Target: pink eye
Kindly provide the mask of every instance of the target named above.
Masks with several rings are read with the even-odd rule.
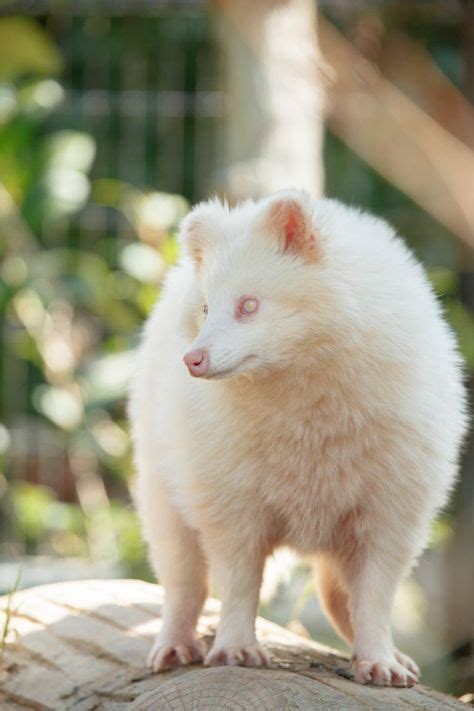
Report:
[[[237,316],[245,316],[250,315],[254,313],[258,310],[259,306],[259,300],[253,297],[242,297],[239,302],[237,312]]]

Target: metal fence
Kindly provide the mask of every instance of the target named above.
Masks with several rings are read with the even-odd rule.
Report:
[[[65,65],[63,81],[66,91],[66,99],[56,119],[61,126],[84,130],[94,137],[98,149],[91,177],[112,178],[125,181],[139,188],[151,188],[181,194],[192,200],[205,195],[215,168],[218,126],[224,112],[224,97],[219,89],[217,56],[209,17],[203,9],[188,4],[144,13],[141,3],[121,3],[121,13],[107,14],[108,4],[101,5],[102,10],[93,9],[90,3],[75,8],[74,14],[49,13],[40,17],[56,39],[64,57]],[[117,215],[107,217],[105,226],[96,210],[79,216],[82,234],[92,229],[110,230]]]

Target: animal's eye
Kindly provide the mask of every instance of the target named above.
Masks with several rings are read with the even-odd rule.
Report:
[[[253,297],[242,297],[239,302],[238,309],[238,315],[241,316],[251,315],[257,311],[259,306],[259,300]]]
[[[206,318],[208,314],[208,306],[209,305],[205,304],[203,306],[203,313]]]

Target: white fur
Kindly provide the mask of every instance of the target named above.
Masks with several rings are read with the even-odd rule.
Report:
[[[312,200],[305,194],[289,190],[258,203],[248,202],[232,210],[216,201],[198,206],[184,221],[181,232],[185,255],[180,265],[171,271],[160,299],[145,328],[132,389],[130,409],[138,475],[136,498],[154,569],[166,591],[164,622],[149,659],[155,671],[201,658],[202,648],[195,636],[195,625],[206,595],[208,566],[216,581],[223,601],[220,625],[207,664],[268,664],[267,653],[257,644],[253,630],[265,557],[282,544],[314,559],[318,588],[324,606],[335,627],[353,646],[355,679],[363,683],[411,685],[418,676],[416,665],[394,648],[390,631],[390,615],[395,588],[424,547],[430,524],[453,484],[465,422],[461,367],[454,340],[421,268],[389,224],[330,199]],[[186,351],[200,346],[209,349],[211,367],[205,379],[191,377],[181,359]],[[246,320],[235,320],[235,302],[244,294],[260,299],[259,311]],[[285,242],[290,217],[296,215],[298,235],[288,246]],[[209,304],[207,320],[202,314],[203,303]]]

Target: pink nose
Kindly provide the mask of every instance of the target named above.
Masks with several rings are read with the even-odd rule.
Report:
[[[183,360],[190,373],[193,377],[199,377],[203,375],[208,371],[209,365],[209,356],[207,350],[203,349],[196,349],[189,352],[184,355]]]

